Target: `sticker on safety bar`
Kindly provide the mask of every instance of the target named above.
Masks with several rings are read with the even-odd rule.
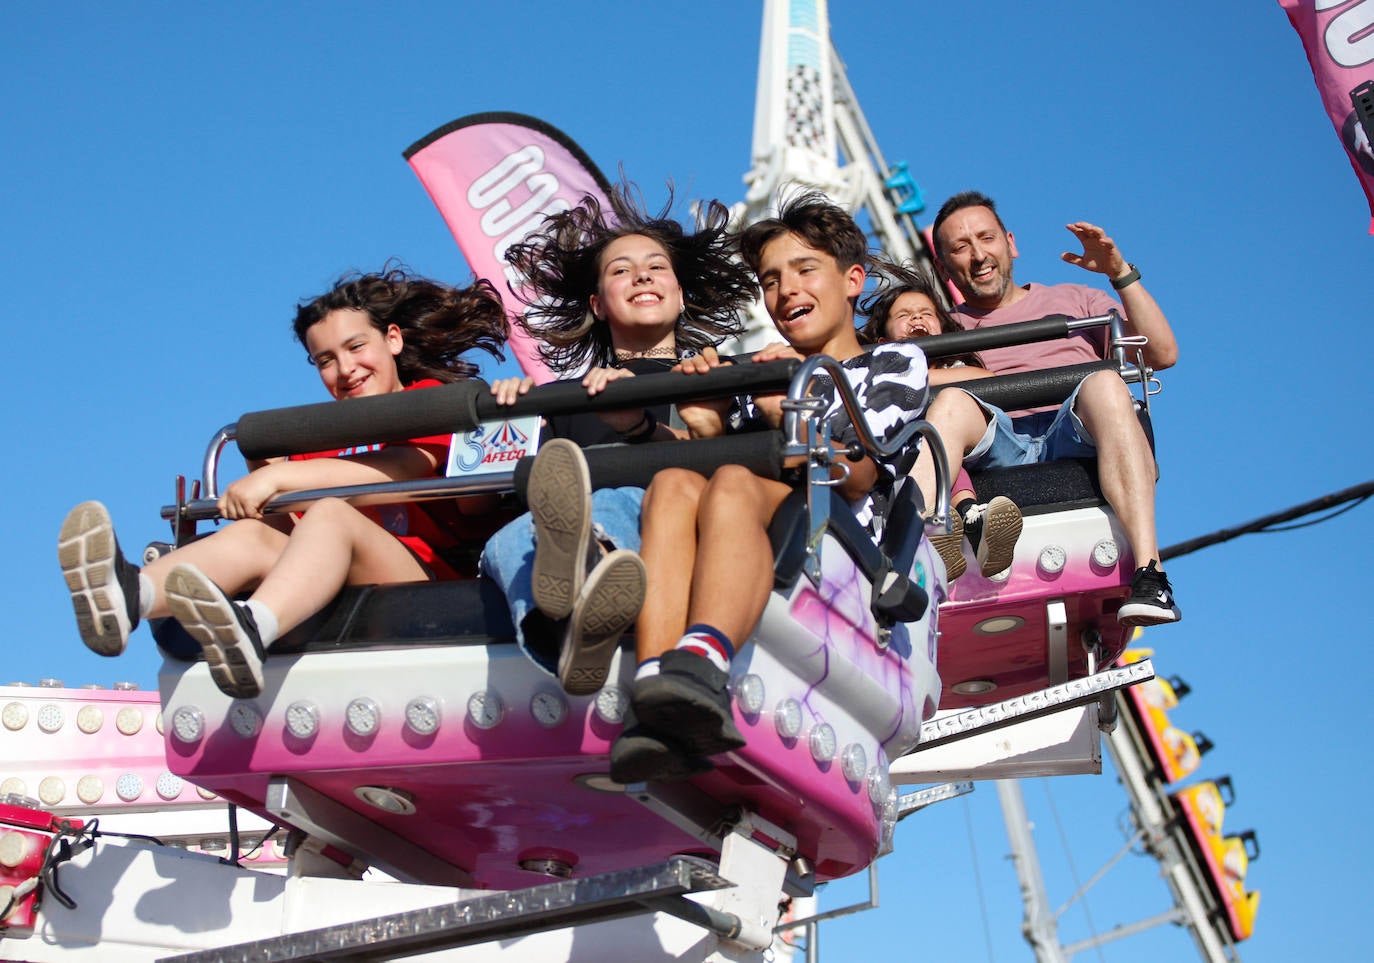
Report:
[[[484,422],[471,431],[455,433],[452,440],[446,472],[447,476],[477,476],[495,472],[512,471],[521,458],[534,455],[538,447],[541,419],[538,414],[523,417]]]

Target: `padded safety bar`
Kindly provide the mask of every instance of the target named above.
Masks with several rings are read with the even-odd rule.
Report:
[[[1090,374],[1103,370],[1117,371],[1116,365],[1109,361],[1100,361],[1049,369],[964,381],[933,388],[934,393],[950,387],[959,387],[986,402],[1007,411],[1015,411],[1060,404],[1067,399],[1080,382]]]
[[[1104,315],[1081,319],[1074,319],[1066,315],[1058,314],[1032,320],[930,336],[919,339],[918,345],[929,359],[951,357],[991,349],[1065,338],[1077,331],[1088,328],[1109,326],[1114,319],[1120,325],[1120,317],[1115,311]]]
[[[469,430],[482,421],[533,414],[555,415],[642,407],[690,398],[715,398],[785,390],[800,362],[792,359],[764,363],[724,365],[705,374],[687,376],[669,372],[613,382],[592,399],[576,380],[538,386],[510,406],[499,405],[483,381],[464,381],[425,389],[422,393],[400,392],[377,397],[343,400],[244,414],[233,431],[240,453],[249,460],[354,446],[361,438],[376,443]]]
[[[628,486],[646,487],[659,470],[674,467],[685,468],[709,477],[720,465],[741,464],[757,475],[775,480],[782,474],[784,439],[780,431],[762,431],[716,438],[637,445],[596,446],[583,449],[594,489]],[[514,486],[520,498],[524,499],[533,458],[523,458],[515,469]]]

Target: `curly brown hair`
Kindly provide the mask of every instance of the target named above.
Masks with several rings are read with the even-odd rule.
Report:
[[[464,288],[457,288],[412,274],[407,268],[388,264],[378,273],[353,272],[340,277],[328,292],[299,304],[293,324],[294,337],[304,346],[306,331],[336,309],[357,309],[367,314],[374,327],[383,332],[393,323],[402,331],[404,345],[395,362],[403,385],[427,378],[450,382],[475,377],[479,367],[461,356],[471,350],[483,350],[500,360],[510,329],[500,296],[491,283],[481,278]]]
[[[613,240],[638,234],[659,243],[667,253],[684,297],[684,309],[675,333],[677,351],[705,349],[741,332],[740,311],[756,297],[756,285],[748,270],[731,257],[727,208],[713,199],[698,212],[698,227],[691,234],[668,215],[673,206],[672,189],[665,207],[653,216],[645,212],[643,198],[633,186],[625,181],[608,192],[608,210],[590,195],[575,208],[550,216],[538,232],[508,249],[505,258],[525,280],[525,287],[510,286],[513,293],[529,308],[517,322],[540,343],[540,355],[553,371],[563,374],[588,366],[611,366],[616,362],[609,324],[593,316],[589,299],[598,292],[602,253]]]

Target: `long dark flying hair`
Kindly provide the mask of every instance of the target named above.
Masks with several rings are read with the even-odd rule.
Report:
[[[933,278],[925,271],[907,264],[898,264],[876,256],[873,260],[873,272],[880,280],[879,286],[861,301],[860,310],[868,317],[858,334],[863,344],[876,345],[887,340],[886,325],[896,300],[905,293],[917,293],[927,296],[934,306],[941,334],[965,330],[963,326],[946,308],[941,291]],[[952,358],[940,359],[933,363],[936,367],[948,367],[958,362],[977,367],[984,367],[981,357],[973,353]]]
[[[474,377],[479,368],[461,355],[478,348],[501,360],[509,328],[499,293],[483,278],[462,289],[414,275],[404,267],[387,264],[380,273],[351,273],[339,278],[328,292],[299,305],[293,324],[294,335],[303,346],[307,330],[337,309],[357,309],[366,313],[374,327],[383,332],[393,323],[402,331],[404,345],[396,360],[399,378],[406,386],[424,378],[450,382]]]
[[[673,205],[671,186],[667,204],[656,214],[646,214],[642,197],[634,186],[624,181],[608,192],[609,210],[588,195],[577,207],[549,217],[537,233],[508,249],[505,258],[526,280],[527,289],[511,288],[529,308],[518,322],[540,345],[540,354],[550,369],[561,374],[591,366],[610,366],[616,363],[609,322],[596,319],[590,309],[590,297],[598,292],[602,253],[613,240],[628,235],[642,235],[664,246],[684,296],[684,310],[675,332],[678,353],[713,346],[741,331],[740,311],[754,299],[757,286],[746,268],[730,257],[727,208],[713,199],[699,212],[697,230],[688,234],[679,222],[667,216]]]

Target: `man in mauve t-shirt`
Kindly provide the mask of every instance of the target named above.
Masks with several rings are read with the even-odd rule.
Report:
[[[1102,490],[1127,534],[1136,563],[1130,595],[1117,614],[1121,623],[1130,626],[1178,621],[1181,614],[1159,563],[1154,508],[1155,461],[1147,438],[1137,418],[1130,391],[1116,371],[1100,371],[1086,377],[1063,406],[1007,413],[959,389],[943,389],[931,404],[925,417],[938,429],[951,465],[963,464],[974,469],[1004,467],[1075,457],[1096,457]],[[1084,246],[1081,254],[1063,253],[1064,261],[1107,277],[1121,298],[1121,304],[1096,289],[1079,285],[1015,284],[1012,264],[1018,254],[1013,236],[1004,226],[990,197],[971,191],[955,195],[940,208],[932,228],[939,269],[966,299],[955,311],[970,329],[1030,320],[1056,314],[1082,319],[1120,309],[1125,317],[1125,334],[1147,338],[1143,348],[1145,364],[1158,371],[1177,363],[1178,345],[1166,317],[1141,283],[1141,276],[1100,227],[1080,221],[1066,226]],[[1095,328],[1065,339],[980,351],[986,368],[999,375],[1102,360],[1106,329]],[[927,504],[933,504],[934,474],[927,453],[914,470]]]

